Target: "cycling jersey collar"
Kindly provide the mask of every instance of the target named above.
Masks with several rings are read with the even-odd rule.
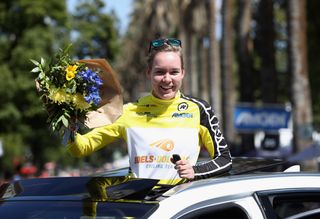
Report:
[[[153,92],[151,92],[152,100],[153,101],[160,104],[170,104],[174,102],[179,99],[181,95],[180,91],[177,91],[177,92],[174,98],[172,99],[166,100],[158,98],[154,96]]]

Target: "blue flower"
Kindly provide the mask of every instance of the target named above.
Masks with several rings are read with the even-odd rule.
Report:
[[[85,96],[85,98],[86,102],[91,103],[92,103],[97,106],[101,101],[101,99],[99,95],[99,93],[97,90],[96,92],[92,92]]]
[[[92,102],[96,107],[101,101],[101,99],[99,93],[99,89],[103,82],[97,73],[92,70],[93,69],[86,68],[86,69],[78,73],[78,75],[86,86],[84,86],[85,94],[85,96],[84,96],[87,103],[91,104]]]

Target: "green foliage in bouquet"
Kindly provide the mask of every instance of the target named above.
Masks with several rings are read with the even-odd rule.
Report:
[[[90,111],[97,109],[101,99],[99,93],[99,89],[103,82],[99,76],[100,72],[96,69],[88,68],[85,63],[78,62],[71,59],[68,53],[70,46],[64,49],[60,49],[58,52],[48,65],[42,57],[40,61],[31,60],[36,67],[30,71],[37,74],[37,76],[35,80],[40,97],[44,104],[44,106],[48,113],[48,122],[52,131],[57,131],[63,134],[67,132],[74,131],[72,126],[84,121],[86,114]]]

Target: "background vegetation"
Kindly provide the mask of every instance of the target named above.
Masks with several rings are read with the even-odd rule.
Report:
[[[222,0],[221,10],[217,10],[219,1],[213,0],[190,0],[154,1],[146,0],[134,1],[129,27],[124,36],[119,36],[118,21],[114,13],[106,13],[107,4],[101,0],[76,1],[71,14],[65,1],[45,0],[2,0],[0,4],[0,97],[1,101],[0,114],[0,140],[3,146],[3,154],[0,158],[0,177],[12,172],[18,163],[29,161],[41,169],[46,162],[54,161],[62,167],[71,166],[80,167],[87,163],[96,167],[114,159],[112,155],[115,147],[109,147],[85,159],[75,159],[66,154],[59,138],[48,131],[46,120],[47,116],[35,91],[34,76],[30,71],[32,67],[31,59],[50,58],[58,49],[72,42],[74,59],[91,58],[106,58],[118,73],[124,90],[125,102],[134,100],[151,89],[144,76],[146,55],[149,41],[159,36],[176,37],[182,39],[185,56],[187,76],[183,88],[184,93],[200,97],[211,102],[220,118],[223,129],[234,155],[242,155],[254,150],[253,135],[235,132],[232,122],[233,107],[239,102],[250,102],[256,104],[291,104],[293,109],[294,133],[295,138],[293,143],[295,151],[301,151],[312,143],[312,131],[320,129],[320,86],[319,68],[318,60],[320,56],[319,40],[320,20],[319,16],[320,1],[313,0]]]

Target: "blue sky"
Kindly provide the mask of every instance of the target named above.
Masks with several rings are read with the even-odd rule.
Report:
[[[109,12],[113,9],[115,12],[120,21],[120,33],[123,34],[126,30],[128,26],[129,18],[130,13],[133,8],[133,0],[104,0],[106,7],[107,12]],[[74,5],[77,0],[67,0],[68,8],[71,9],[70,5]]]
[[[113,9],[117,15],[120,21],[120,33],[125,33],[123,32],[127,29],[129,20],[129,16],[131,12],[133,5],[133,0],[104,0],[104,3],[105,1],[107,11],[111,11]]]

